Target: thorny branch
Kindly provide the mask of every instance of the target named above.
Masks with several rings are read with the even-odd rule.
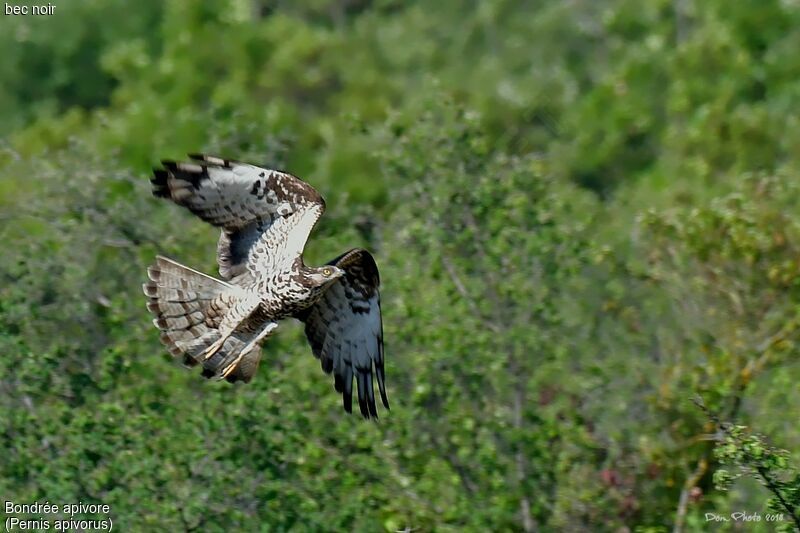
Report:
[[[794,506],[787,502],[776,480],[771,476],[769,471],[763,466],[759,465],[754,468],[769,491],[774,495],[788,515],[792,518],[796,528],[800,531],[800,515],[798,515]],[[720,441],[724,436],[735,437],[731,431],[732,424],[721,421],[718,415],[711,411],[704,403],[701,397],[696,397],[691,400],[714,422],[717,430],[713,440]]]

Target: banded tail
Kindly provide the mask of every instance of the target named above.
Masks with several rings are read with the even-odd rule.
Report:
[[[174,357],[182,356],[184,364],[191,367],[203,362],[203,376],[207,378],[218,376],[232,362],[236,360],[242,350],[248,346],[251,335],[235,333],[230,336],[213,356],[204,361],[208,348],[221,338],[219,326],[227,311],[236,303],[237,297],[235,287],[159,255],[155,264],[148,268],[149,281],[143,285],[144,294],[148,297],[147,309],[155,316],[153,323],[161,331],[160,340]],[[261,356],[259,345],[254,345],[242,356],[235,369],[224,378],[231,382],[240,381],[248,382],[256,372]]]

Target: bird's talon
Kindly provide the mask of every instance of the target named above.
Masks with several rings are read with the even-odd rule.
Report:
[[[206,361],[215,355],[222,347],[227,337],[223,337],[221,340],[214,343],[210,346],[203,357],[203,361]]]
[[[238,365],[238,363],[240,358],[236,358],[238,359],[232,363],[223,369],[223,370],[220,376],[220,380],[225,378],[235,370]]]

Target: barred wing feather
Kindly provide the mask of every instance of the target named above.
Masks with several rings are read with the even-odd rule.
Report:
[[[307,183],[287,173],[211,156],[192,154],[190,162],[162,161],[163,168],[155,170],[152,180],[154,196],[168,199],[186,208],[203,220],[222,229],[218,245],[218,259],[220,274],[223,279],[230,280],[260,267],[260,263],[270,264],[276,254],[299,255],[312,228],[324,210],[324,201],[317,191]],[[256,249],[262,253],[261,257],[253,257]]]
[[[354,249],[329,262],[345,271],[345,275],[329,288],[318,302],[298,317],[305,323],[305,331],[314,355],[319,358],[324,372],[333,373],[335,390],[342,394],[344,410],[352,412],[353,381],[355,381],[360,411],[365,418],[377,417],[373,376],[374,371],[383,405],[389,408],[385,385],[382,320],[381,316],[379,288],[379,274],[374,258],[364,249]]]

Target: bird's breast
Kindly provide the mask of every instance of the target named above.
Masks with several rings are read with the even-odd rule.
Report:
[[[319,298],[321,294],[309,287],[301,283],[290,275],[276,275],[259,283],[257,290],[262,301],[261,308],[265,314],[274,320],[291,316],[314,304]]]

